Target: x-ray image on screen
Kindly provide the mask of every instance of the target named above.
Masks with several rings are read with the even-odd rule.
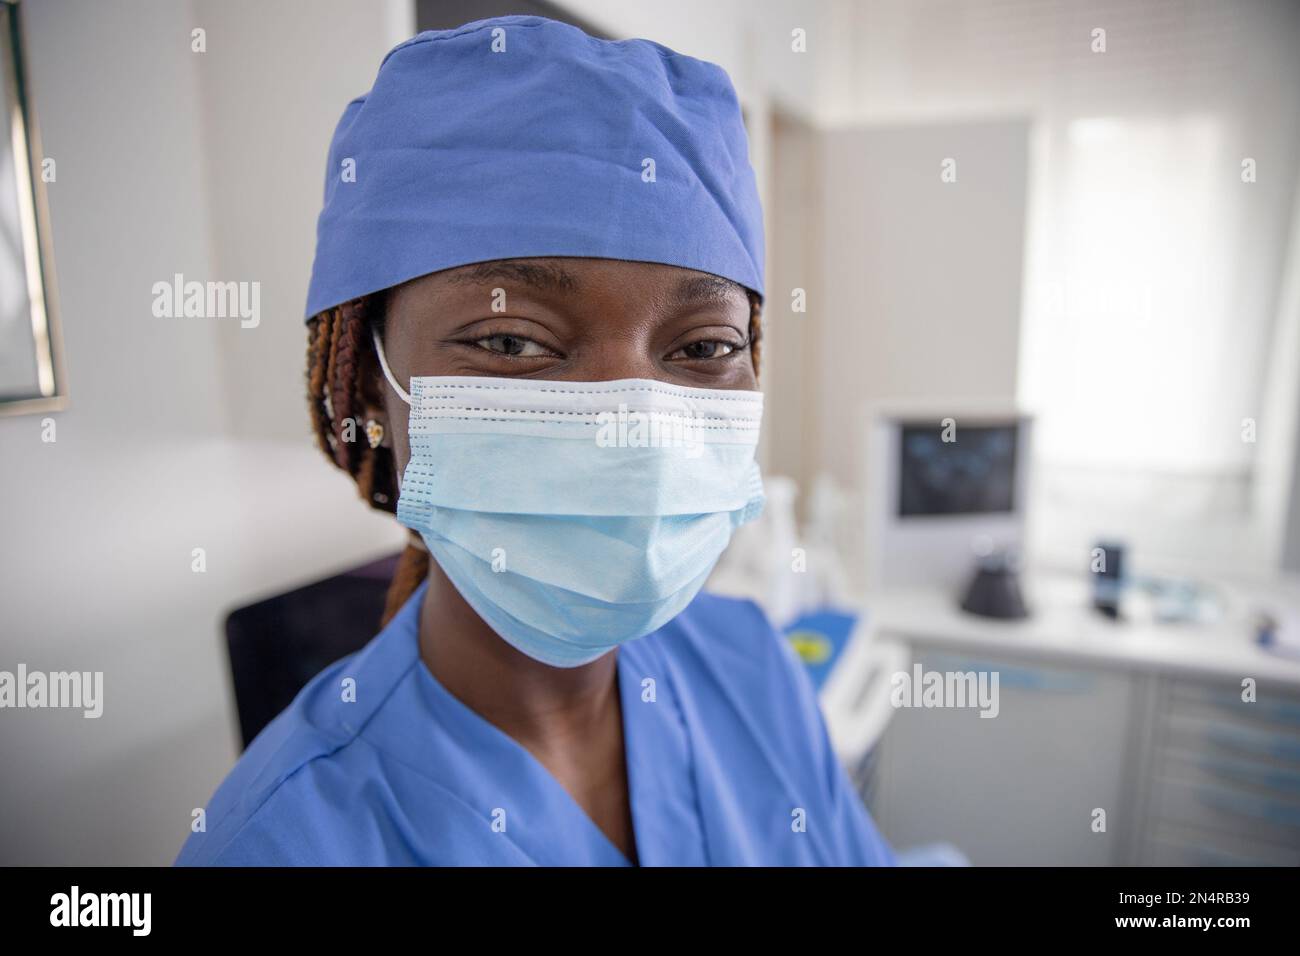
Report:
[[[955,430],[955,440],[944,442],[942,426],[927,424],[903,425],[900,430],[901,442],[899,485],[899,516],[974,514],[1012,512],[1014,505],[1018,425],[958,426]]]

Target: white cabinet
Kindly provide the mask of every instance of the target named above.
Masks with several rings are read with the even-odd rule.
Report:
[[[942,840],[955,844],[977,865],[1102,865],[1116,861],[1123,837],[1135,814],[1135,798],[1124,786],[1130,724],[1134,715],[1134,681],[1127,675],[1087,669],[1049,667],[1029,660],[948,652],[935,645],[912,642],[914,658],[926,671],[998,671],[999,677],[998,716],[984,719],[974,708],[899,708],[883,737],[877,767],[875,818],[894,845],[902,847]],[[1092,831],[1095,808],[1106,811],[1106,832]]]
[[[1209,646],[1191,647],[1181,659],[1164,660],[1139,653],[1065,652],[1057,639],[1038,640],[1023,624],[1013,625],[1006,641],[989,639],[996,627],[980,621],[967,628],[890,627],[885,621],[875,629],[878,638],[904,642],[924,671],[999,673],[998,714],[984,719],[976,708],[896,708],[873,760],[873,814],[892,844],[903,847],[942,840],[955,844],[977,865],[1300,865],[1300,686],[1292,666],[1253,656],[1251,648],[1240,648],[1240,667],[1219,656],[1197,672],[1190,657]],[[1242,681],[1255,680],[1255,701],[1243,700]],[[1093,830],[1097,809],[1105,810],[1105,832]]]

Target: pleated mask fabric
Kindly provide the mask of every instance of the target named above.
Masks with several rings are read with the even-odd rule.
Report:
[[[465,376],[411,379],[410,458],[402,478],[397,520],[416,531],[465,600],[496,632],[522,652],[552,666],[569,667],[588,663],[624,642],[649,634],[679,614],[700,590],[736,528],[760,515],[765,496],[755,455],[762,415],[762,393],[682,387],[645,379],[579,383]]]

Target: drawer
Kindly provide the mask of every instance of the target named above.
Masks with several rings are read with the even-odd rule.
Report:
[[[1162,824],[1146,837],[1139,852],[1138,863],[1145,866],[1176,866],[1180,867],[1225,866],[1300,866],[1300,848],[1281,847],[1204,829],[1173,824]]]
[[[1215,719],[1212,715],[1185,713],[1165,715],[1157,738],[1160,749],[1173,748],[1188,751],[1203,751],[1266,763],[1285,770],[1300,771],[1300,734],[1278,729],[1269,724],[1224,717]]]
[[[1190,780],[1161,775],[1153,781],[1150,818],[1153,829],[1169,824],[1176,824],[1215,833],[1251,840],[1287,851],[1300,850],[1300,805],[1269,791],[1258,791],[1213,780],[1208,782],[1203,777]]]
[[[1240,685],[1211,685],[1176,679],[1168,684],[1164,696],[1163,713],[1171,718],[1196,717],[1216,722],[1227,720],[1232,723],[1259,727],[1300,738],[1300,696],[1288,690],[1280,690],[1270,685],[1261,684],[1257,689],[1257,700],[1249,702],[1242,701]]]
[[[1169,746],[1161,749],[1157,757],[1157,772],[1161,775],[1197,785],[1246,789],[1279,801],[1295,803],[1300,808],[1300,767],[1268,758],[1211,748],[1195,750]]]

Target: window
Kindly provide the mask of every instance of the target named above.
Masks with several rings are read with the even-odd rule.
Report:
[[[1021,400],[1038,415],[1035,452],[1044,529],[1075,525],[1082,535],[1123,529],[1149,552],[1177,554],[1197,532],[1203,550],[1214,550],[1213,527],[1241,526],[1250,520],[1250,491],[1277,277],[1276,262],[1255,262],[1255,251],[1266,243],[1229,124],[1211,113],[1148,117],[1083,117],[1043,125],[1036,194],[1026,260],[1026,296],[1020,370]],[[1065,535],[1071,549],[1084,544]]]

